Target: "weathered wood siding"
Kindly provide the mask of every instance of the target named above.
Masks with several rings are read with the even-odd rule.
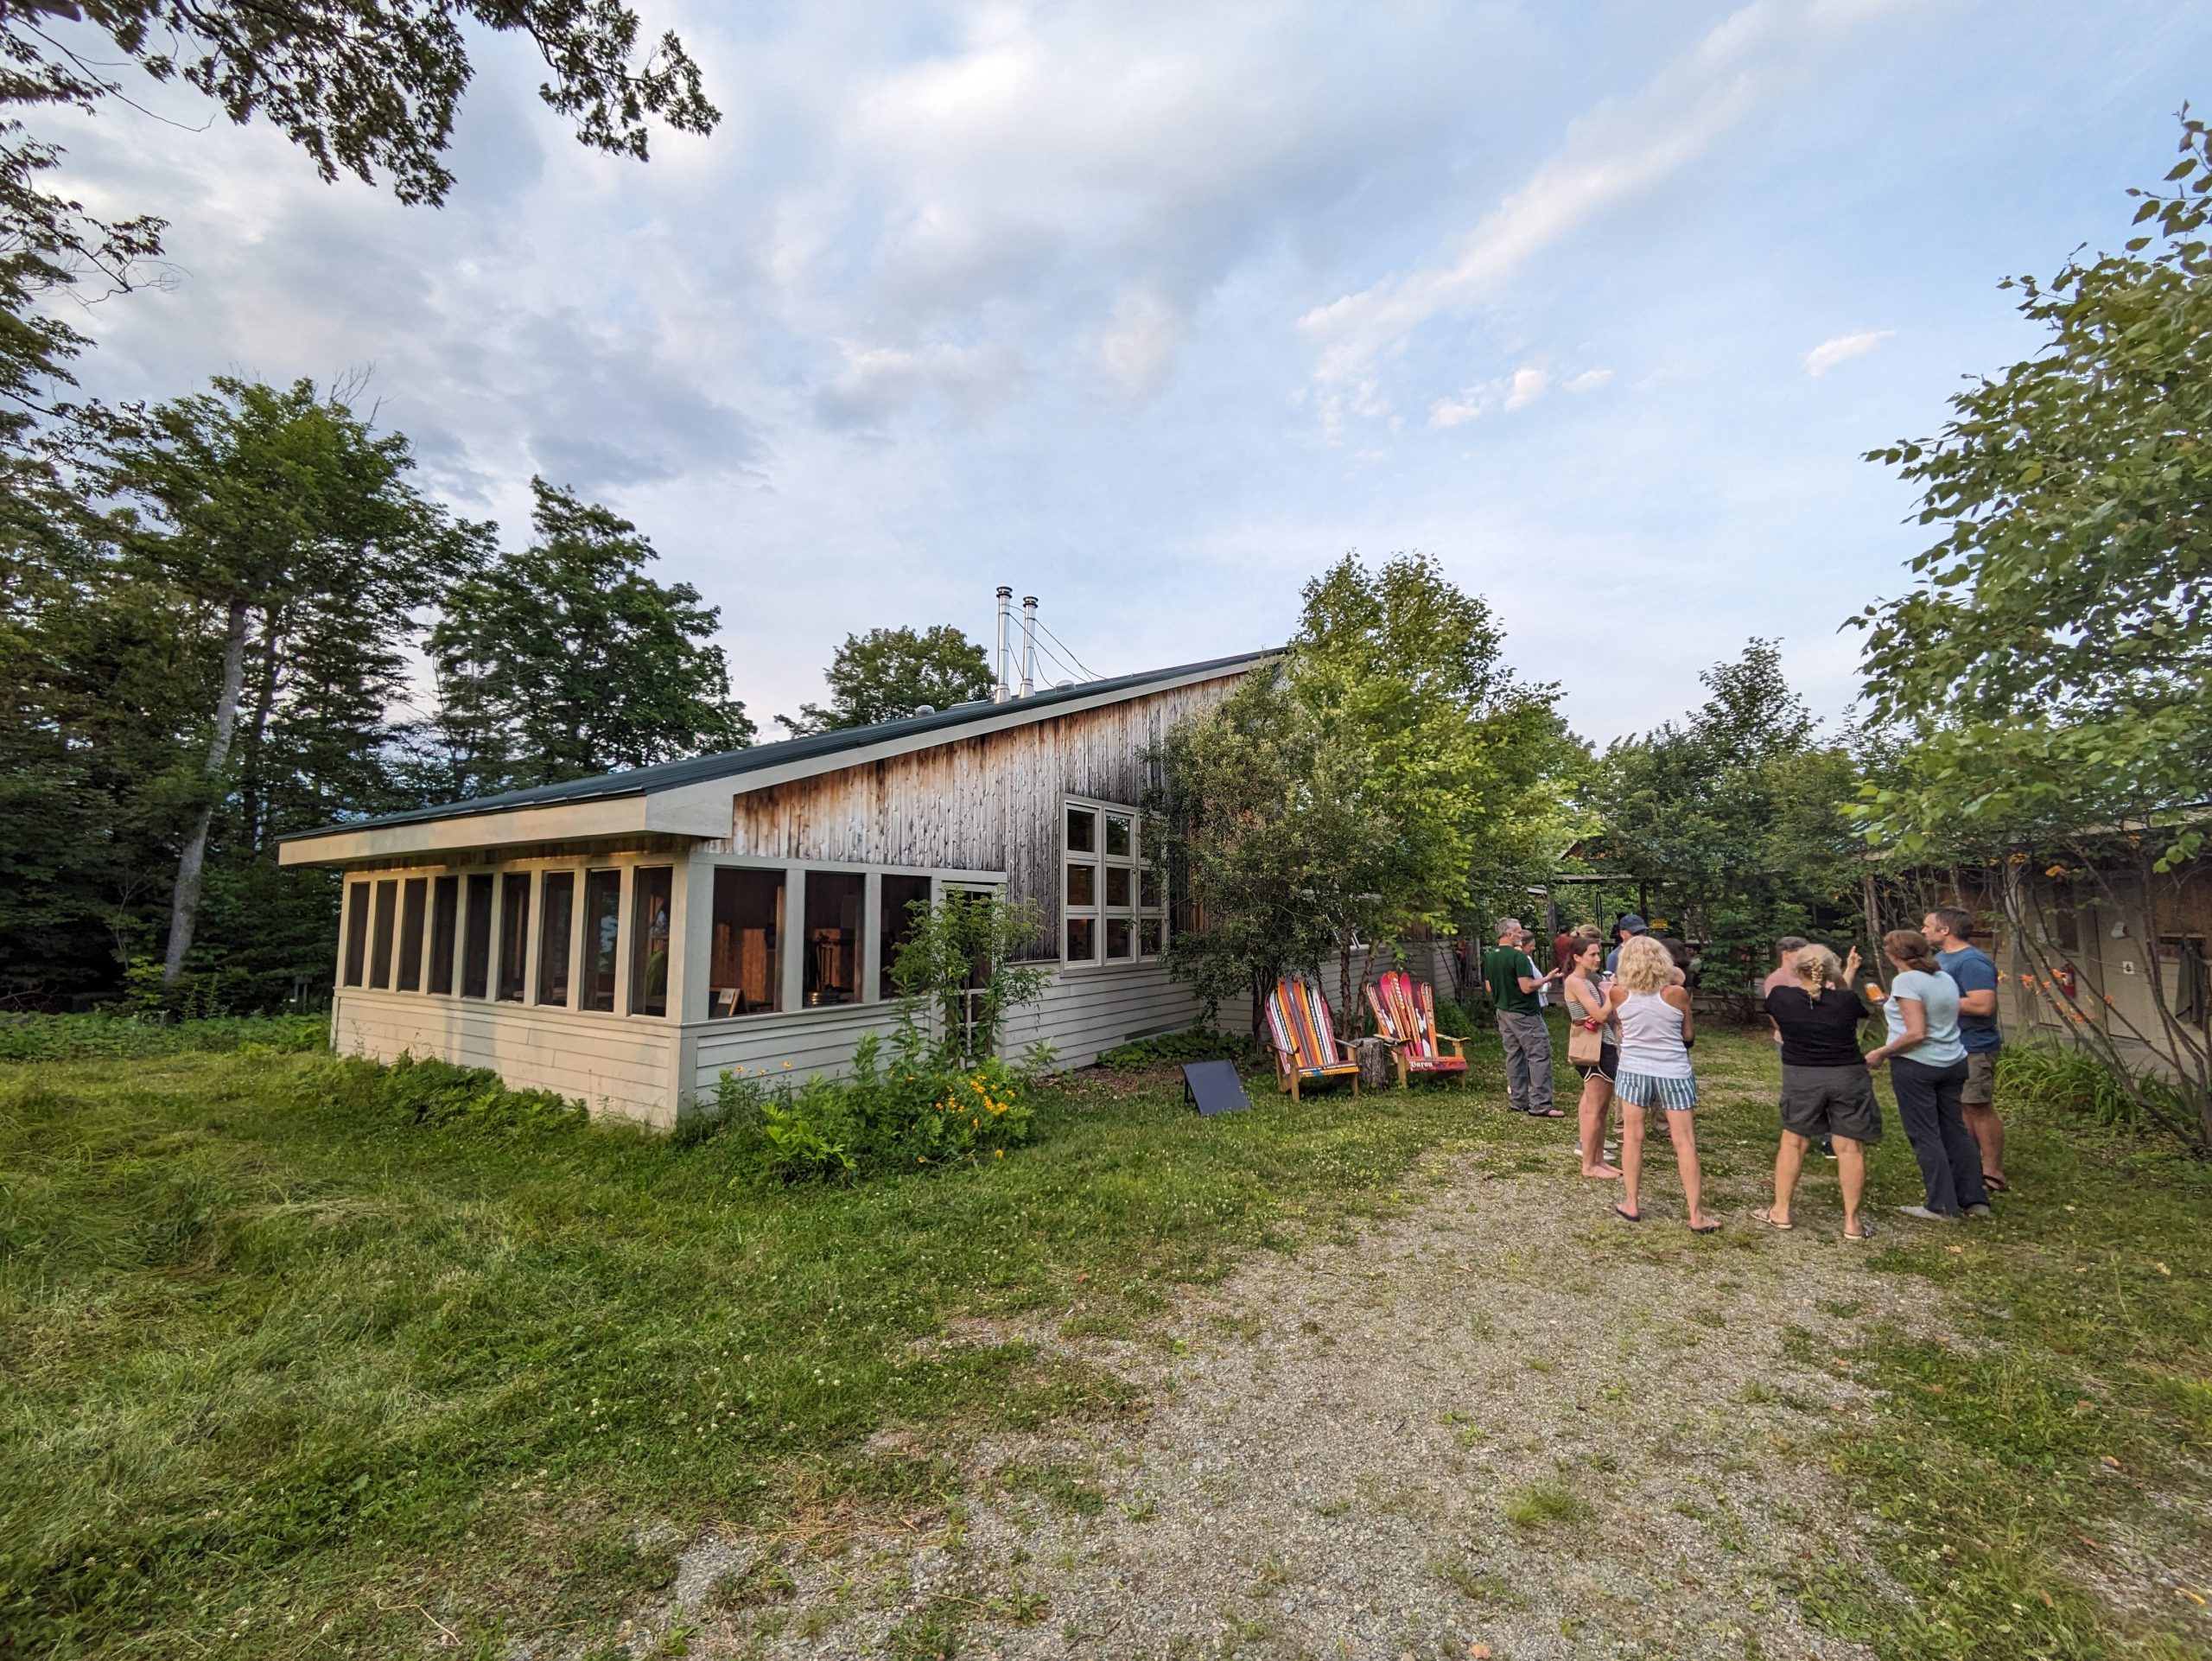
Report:
[[[1147,756],[1178,722],[1218,703],[1240,678],[1234,675],[961,741],[797,782],[740,793],[734,799],[728,853],[779,861],[816,861],[1007,873],[1011,899],[1036,906],[1049,942],[1058,940],[1062,802],[1071,796],[1135,805],[1148,780]]]
[[[541,1088],[585,1101],[595,1116],[624,1117],[668,1129],[676,1122],[680,1033],[675,1024],[550,1008],[345,988],[334,995],[331,1041],[335,1052],[391,1063],[404,1055],[493,1070],[511,1088]]]

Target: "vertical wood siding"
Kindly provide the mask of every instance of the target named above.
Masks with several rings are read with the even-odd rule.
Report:
[[[734,796],[729,853],[779,861],[820,861],[1007,873],[1010,898],[1035,905],[1049,940],[1058,939],[1062,801],[1070,795],[1135,805],[1148,780],[1147,756],[1176,723],[1222,701],[1240,677],[1232,675],[1145,697]]]

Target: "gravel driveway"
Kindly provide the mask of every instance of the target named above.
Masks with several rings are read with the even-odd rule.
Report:
[[[1818,1458],[1820,1437],[1870,1407],[1834,1353],[1869,1321],[1921,1327],[1935,1317],[1914,1287],[1892,1283],[1817,1219],[1827,1182],[1815,1176],[1805,1228],[1775,1235],[1734,1209],[1721,1235],[1694,1240],[1669,1209],[1663,1161],[1642,1226],[1611,1216],[1611,1189],[1558,1168],[1498,1171],[1465,1156],[1427,1168],[1425,1192],[1388,1218],[1287,1256],[1263,1253],[1174,1311],[1145,1342],[1113,1343],[973,1326],[947,1342],[1031,1341],[1109,1366],[1141,1388],[1150,1407],[1131,1418],[1029,1438],[995,1436],[965,1451],[967,1501],[944,1526],[920,1535],[842,1537],[832,1545],[715,1537],[691,1548],[671,1607],[643,1615],[632,1633],[639,1654],[687,1632],[690,1654],[718,1656],[1452,1657],[1866,1658],[1872,1652],[1815,1631],[1794,1594],[1809,1572],[1880,1576]]]

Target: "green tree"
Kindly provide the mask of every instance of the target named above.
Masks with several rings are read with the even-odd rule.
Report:
[[[824,674],[832,697],[829,707],[804,703],[798,717],[779,716],[776,719],[795,735],[857,727],[909,716],[924,704],[936,710],[990,697],[995,681],[985,651],[953,626],[939,625],[922,631],[908,627],[874,629],[863,635],[848,635]]]
[[[2045,343],[2035,355],[1956,394],[1942,432],[1872,453],[1921,490],[1920,522],[1942,527],[1937,541],[1912,562],[1916,589],[1863,614],[1866,701],[1902,746],[1897,763],[1865,785],[1861,806],[1872,831],[1910,861],[1988,862],[1998,874],[2015,939],[2041,975],[2056,951],[2037,879],[2052,865],[2070,869],[2110,904],[2141,904],[2150,932],[2183,932],[2176,866],[2202,851],[2204,780],[2212,775],[2212,259],[2205,233],[2212,198],[2212,137],[2183,110],[2180,159],[2161,189],[2138,191],[2140,232],[2121,253],[2071,258],[2050,280],[2007,279]],[[2195,1136],[2212,1142],[2212,1063],[2201,1030],[2173,1016],[2158,953],[2148,962],[2158,1024],[2145,1031],[2090,1021],[2075,1032],[2129,1079],[2119,1043],[2147,1048],[2186,1089]],[[2138,1107],[2164,1112],[2148,1093]]]
[[[1401,555],[1371,571],[1350,555],[1306,586],[1302,624],[1278,666],[1257,671],[1219,708],[1171,735],[1162,751],[1162,781],[1149,799],[1150,843],[1175,893],[1200,913],[1204,924],[1170,942],[1170,968],[1214,1005],[1242,992],[1254,997],[1279,974],[1336,957],[1341,1009],[1351,1011],[1378,950],[1420,929],[1449,929],[1484,894],[1556,853],[1563,826],[1556,781],[1573,749],[1553,708],[1551,689],[1522,685],[1502,663],[1502,639],[1484,601],[1453,587],[1430,557]]]
[[[210,839],[219,807],[243,787],[244,850],[263,845],[271,796],[321,798],[308,818],[371,805],[362,777],[385,737],[385,710],[404,684],[406,650],[417,632],[412,616],[479,557],[486,528],[456,524],[406,480],[412,461],[404,436],[375,434],[340,400],[324,398],[304,379],[284,390],[222,378],[210,392],[163,404],[109,454],[102,487],[124,503],[105,522],[115,555],[99,587],[164,590],[194,619],[202,647],[213,634],[215,667],[173,773],[183,818],[164,958],[164,980],[175,981],[191,949]],[[324,767],[283,770],[284,745],[271,745],[272,721],[286,704],[305,718],[291,728],[292,746],[317,751]]]
[[[1788,684],[1775,642],[1753,639],[1738,659],[1717,664],[1700,677],[1710,696],[1687,720],[1611,746],[1592,771],[1583,804],[1595,828],[1584,843],[1587,857],[1650,894],[1673,928],[1702,945],[1704,989],[1749,1000],[1770,967],[1773,943],[1780,935],[1811,930],[1821,910],[1851,907],[1860,879],[1862,846],[1843,811],[1856,773],[1848,745],[1825,740],[1804,701]]]
[[[660,585],[643,574],[656,553],[630,521],[534,478],[533,544],[522,552],[504,555],[451,589],[428,642],[442,702],[432,729],[443,786],[452,794],[479,794],[564,780],[749,744],[755,729],[741,703],[732,699],[723,652],[708,640],[720,615],[689,584]]]

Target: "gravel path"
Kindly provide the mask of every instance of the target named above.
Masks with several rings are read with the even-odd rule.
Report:
[[[967,1451],[967,1505],[940,1530],[820,1544],[711,1538],[688,1552],[674,1607],[640,1618],[638,1653],[689,1626],[690,1654],[714,1656],[1297,1657],[1681,1657],[1872,1658],[1871,1651],[1814,1631],[1792,1595],[1802,1573],[1831,1563],[1879,1578],[1816,1454],[1820,1437],[1870,1407],[1832,1352],[1868,1321],[1923,1328],[1935,1317],[1914,1287],[1891,1283],[1825,1224],[1834,1200],[1816,1177],[1802,1228],[1777,1235],[1734,1211],[1720,1236],[1694,1240],[1679,1226],[1662,1163],[1641,1227],[1611,1217],[1612,1189],[1563,1174],[1498,1173],[1469,1159],[1429,1168],[1427,1194],[1389,1218],[1287,1257],[1261,1253],[1137,1345],[965,1328],[948,1342],[1035,1341],[1108,1365],[1143,1389],[1150,1406],[1130,1419],[1027,1438],[995,1436]]]

